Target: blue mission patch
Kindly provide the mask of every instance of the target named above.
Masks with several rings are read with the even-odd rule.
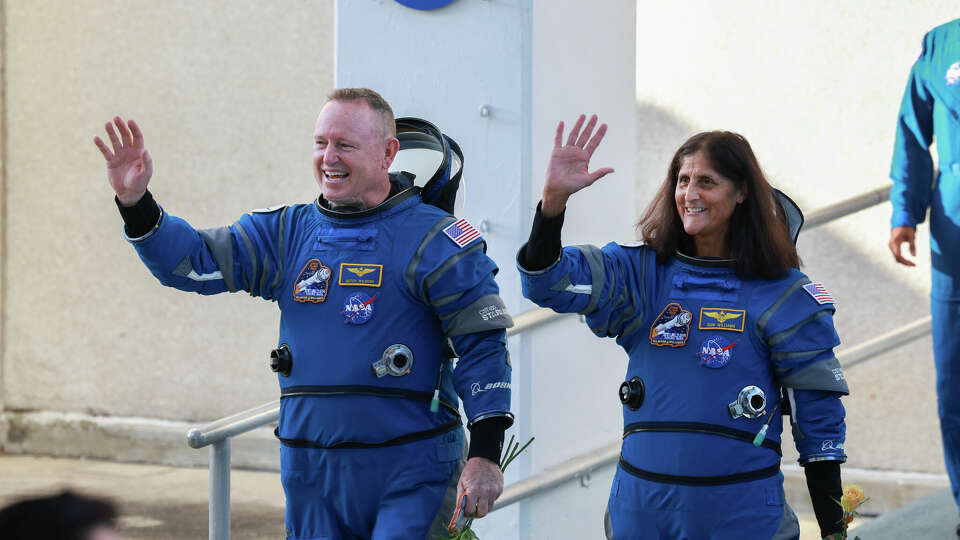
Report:
[[[329,267],[323,265],[320,259],[313,258],[309,260],[301,271],[294,283],[294,300],[298,302],[308,302],[319,303],[325,301],[329,290],[329,282],[331,275],[331,271]]]
[[[706,338],[701,345],[697,355],[700,360],[700,365],[710,368],[717,369],[726,366],[732,358],[732,350],[739,341],[732,342],[724,336],[718,335],[714,335]]]
[[[363,324],[370,320],[374,313],[374,307],[373,303],[377,295],[372,297],[362,292],[355,292],[346,297],[342,313],[345,318],[345,323],[358,325]]]
[[[689,311],[685,311],[679,303],[669,303],[661,312],[651,327],[650,334],[650,341],[652,345],[659,346],[681,347],[686,344],[689,333],[689,327],[692,320],[692,315]]]

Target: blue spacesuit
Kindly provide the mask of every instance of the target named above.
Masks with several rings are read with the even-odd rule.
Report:
[[[597,337],[614,337],[630,356],[625,385],[621,388],[625,437],[608,505],[614,539],[688,538],[693,539],[794,538],[800,535],[796,518],[785,501],[780,470],[781,388],[789,402],[792,425],[801,464],[824,460],[844,461],[844,411],[839,397],[849,391],[832,349],[840,343],[832,322],[834,307],[828,291],[795,269],[775,281],[746,280],[735,275],[731,261],[676,256],[658,264],[656,253],[645,246],[610,243],[601,249],[591,246],[565,247],[558,261],[539,271],[525,270],[519,257],[524,295],[538,304],[562,312],[580,312]]]
[[[960,119],[960,18],[933,29],[924,37],[921,53],[911,69],[898,118],[896,139],[890,175],[894,182],[890,195],[893,206],[892,227],[913,227],[923,222],[928,208],[930,212],[930,241],[932,269],[931,307],[933,322],[933,337],[940,419],[946,466],[956,502],[960,505],[960,377]],[[933,162],[929,150],[935,138],[938,155],[939,177],[935,179]]]
[[[279,344],[289,352],[293,362],[280,372],[281,406],[277,435],[282,443],[282,479],[287,499],[286,523],[290,539],[377,539],[424,538],[439,531],[452,513],[464,442],[457,395],[461,396],[469,424],[499,416],[509,423],[511,368],[506,354],[504,329],[512,325],[493,278],[498,268],[485,253],[485,244],[472,226],[422,202],[417,187],[399,190],[376,208],[350,213],[331,210],[317,202],[250,212],[231,226],[198,231],[179,218],[164,214],[150,233],[130,240],[151,272],[165,285],[205,294],[242,290],[277,303],[281,311]]]

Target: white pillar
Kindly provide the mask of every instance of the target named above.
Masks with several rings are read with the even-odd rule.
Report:
[[[338,0],[335,10],[335,87],[370,86],[385,96],[398,116],[419,116],[434,123],[459,143],[465,153],[464,176],[467,192],[465,215],[475,226],[483,226],[490,253],[501,269],[497,279],[505,301],[514,314],[534,307],[522,297],[514,260],[516,251],[526,239],[539,196],[556,123],[563,118],[569,126],[579,113],[597,113],[609,126],[608,136],[594,158],[594,166],[613,166],[617,172],[573,199],[566,219],[565,244],[632,239],[635,217],[635,1],[614,0],[588,5],[572,0],[459,0],[432,12],[410,9],[397,2],[381,0]],[[507,476],[507,483],[540,472],[574,455],[617,440],[621,422],[616,391],[625,369],[624,354],[609,340],[597,340],[575,317],[510,339],[514,379],[513,408],[518,420],[511,432],[524,441],[532,434],[538,438],[524,458],[515,462]],[[595,477],[590,487],[564,486],[564,497],[546,495],[500,511],[477,523],[476,529],[482,538],[600,538],[609,479]]]

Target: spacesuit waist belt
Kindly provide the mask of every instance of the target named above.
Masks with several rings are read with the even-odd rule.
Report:
[[[721,485],[739,483],[771,477],[779,472],[779,462],[766,468],[729,475],[711,476],[681,476],[657,473],[640,469],[632,465],[621,456],[619,462],[621,469],[633,475],[646,480],[662,483],[706,486]]]
[[[380,442],[367,442],[345,441],[328,445],[324,445],[305,439],[288,439],[279,436],[279,427],[275,428],[274,434],[280,442],[286,446],[296,448],[335,449],[362,449],[377,448],[407,443],[430,438],[461,427],[461,422],[459,417],[445,424],[433,428],[404,435]]]
[[[326,396],[349,395],[365,395],[383,397],[403,398],[416,401],[431,402],[433,398],[433,393],[399,388],[357,385],[342,385],[338,386],[292,386],[281,389],[281,398],[297,396]],[[457,416],[459,421],[459,409],[443,400],[439,400],[440,405]]]
[[[720,425],[695,422],[637,422],[626,425],[624,429],[624,438],[631,434],[641,432],[680,432],[703,433],[727,437],[747,442],[752,444],[757,434]],[[764,439],[761,444],[764,447],[772,450],[782,457],[780,444],[770,439]]]

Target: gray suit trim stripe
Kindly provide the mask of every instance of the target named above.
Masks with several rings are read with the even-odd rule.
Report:
[[[241,274],[244,280],[244,289],[253,294],[252,290],[253,284],[256,280],[257,276],[261,271],[259,262],[256,258],[256,251],[253,244],[242,225],[238,221],[235,225],[239,235],[248,251],[250,260],[253,267],[253,275],[248,278],[245,273]]]
[[[602,252],[597,247],[590,245],[579,245],[575,246],[581,253],[587,262],[591,272],[592,278],[591,282],[592,286],[592,290],[589,303],[579,314],[586,314],[591,312],[597,307],[605,280],[605,271]]]
[[[285,268],[285,243],[286,213],[290,207],[285,207],[281,212],[279,218],[279,222],[277,242],[278,250],[278,266],[275,277],[270,287],[270,297],[276,297],[275,290],[281,285]]]
[[[623,336],[628,335],[638,330],[642,325],[645,318],[646,296],[646,280],[645,282],[646,267],[645,260],[647,256],[647,249],[643,249],[641,257],[641,281],[640,285],[641,291],[641,302],[639,310],[639,315],[625,329],[622,334]]]
[[[788,297],[794,293],[798,289],[811,281],[805,276],[795,281],[759,318],[757,322],[757,335],[763,339],[765,328],[770,319],[786,301]]]
[[[782,360],[786,360],[807,357],[812,357],[827,351],[829,351],[833,348],[825,348],[821,349],[817,349],[806,351],[802,351],[779,353],[771,353],[770,357],[773,362],[777,362]]]
[[[842,374],[842,370],[836,357],[832,356],[797,371],[788,376],[780,378],[781,385],[787,388],[806,390],[814,390],[831,391],[849,394],[849,389]]]
[[[431,301],[431,305],[435,307],[440,307],[447,304],[454,302],[460,299],[465,293],[465,291],[463,291],[439,298]]]
[[[484,243],[480,242],[467,249],[462,249],[450,257],[438,267],[425,276],[423,294],[426,299],[429,295],[428,291],[432,286],[442,279],[445,273],[457,264],[461,260],[479,250],[482,251],[484,248]],[[432,305],[434,303],[428,302]]]
[[[196,231],[209,249],[221,272],[226,288],[231,292],[235,292],[239,290],[234,280],[233,240],[231,231],[229,227],[220,227],[216,228],[204,229]]]
[[[415,284],[416,271],[422,258],[427,245],[445,227],[451,223],[455,222],[455,218],[451,216],[445,216],[432,226],[426,234],[415,252],[408,265],[405,272],[405,277],[406,283],[411,294],[415,297],[419,297],[427,304],[427,299],[425,295],[418,295],[416,292],[416,282]]]
[[[778,344],[791,337],[805,325],[814,320],[823,317],[832,315],[831,310],[821,310],[807,317],[788,329],[781,331],[769,337],[768,342],[768,346],[773,346]]]
[[[443,317],[444,320],[452,319],[445,329],[445,334],[449,337],[482,332],[492,330],[509,328],[513,326],[513,322],[505,305],[499,295],[491,294],[480,298],[461,310]],[[493,313],[487,312],[485,317],[484,309],[494,308]]]

